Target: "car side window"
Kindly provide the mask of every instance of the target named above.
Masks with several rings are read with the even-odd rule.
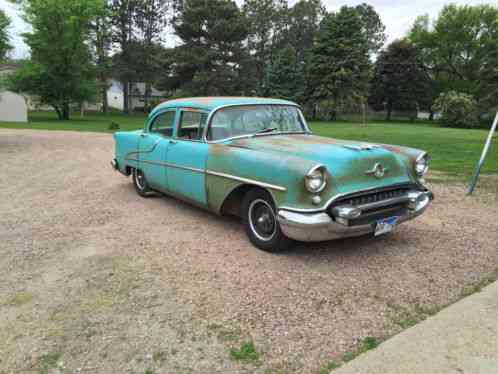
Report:
[[[172,137],[173,134],[174,122],[176,111],[168,111],[158,115],[154,120],[150,127],[149,131],[154,133],[158,133],[164,136],[168,137]]]
[[[178,132],[178,138],[182,139],[193,140],[201,140],[202,138],[203,131],[207,121],[207,114],[202,112],[192,111],[182,111],[181,114],[179,127]]]

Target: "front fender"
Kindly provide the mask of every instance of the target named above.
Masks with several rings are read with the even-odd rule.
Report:
[[[259,186],[267,190],[272,196],[277,207],[284,206],[290,204],[294,206],[300,201],[307,206],[311,203],[311,195],[304,188],[304,177],[308,170],[318,163],[290,155],[277,157],[272,153],[223,144],[210,144],[206,172],[206,184],[209,209],[219,212],[225,200],[233,190],[243,185],[252,185]]]

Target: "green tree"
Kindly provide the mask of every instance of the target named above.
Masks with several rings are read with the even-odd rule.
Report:
[[[24,34],[23,38],[31,51],[31,58],[10,80],[11,89],[38,96],[41,103],[51,105],[58,114],[59,119],[65,120],[69,119],[71,104],[80,104],[93,98],[95,93],[95,73],[89,48],[90,30],[90,24],[101,11],[102,3],[98,0],[23,0],[21,3],[25,21],[31,25],[32,31]]]
[[[476,98],[481,112],[489,110],[489,106],[494,100],[488,100],[489,88],[495,86],[496,74],[492,74],[496,65],[496,60],[498,45],[498,8],[490,5],[463,6],[447,5],[441,12],[436,20],[432,24],[427,16],[419,17],[409,33],[409,39],[422,54],[423,61],[436,83],[437,89],[441,92],[452,90],[468,93]]]
[[[123,109],[124,113],[129,113],[129,91],[130,83],[136,79],[137,73],[136,69],[137,63],[136,59],[142,47],[136,41],[136,30],[134,21],[136,16],[137,6],[137,0],[110,0],[110,13],[112,29],[112,40],[118,51],[113,55],[112,60],[113,75],[121,82],[123,93]]]
[[[12,47],[9,42],[8,28],[9,28],[11,22],[8,16],[0,9],[0,61],[1,61],[6,58],[7,53],[12,49]]]
[[[241,70],[246,57],[243,42],[247,37],[247,28],[245,19],[235,2],[228,0],[213,0],[208,2],[204,0],[183,0],[176,3],[176,13],[173,19],[173,25],[176,35],[181,39],[182,44],[174,49],[172,56],[173,63],[169,65],[170,75],[163,82],[162,88],[175,89],[180,89],[182,94],[189,95],[231,95],[245,92]]]
[[[310,99],[311,95],[312,87],[309,80],[309,75],[307,71],[310,64],[311,52],[318,34],[320,23],[326,13],[326,11],[320,0],[299,0],[288,10],[287,25],[284,39],[288,46],[291,46],[295,52],[295,56],[291,61],[296,64],[291,69],[298,72],[302,75],[297,77],[299,82],[304,87],[296,87],[300,93],[294,99],[296,100],[307,109],[312,109],[306,107],[314,107]]]
[[[152,84],[156,81],[158,76],[161,72],[162,64],[163,49],[160,44],[162,41],[161,35],[168,22],[167,15],[170,5],[170,1],[160,0],[137,0],[137,5],[135,17],[135,23],[138,33],[138,38],[142,45],[142,51],[140,60],[139,79],[145,83],[144,102],[144,108],[147,112],[149,108],[149,102],[151,94]]]
[[[91,44],[98,81],[98,90],[100,94],[102,103],[102,111],[107,114],[108,110],[108,104],[107,91],[109,87],[108,81],[111,75],[112,67],[112,61],[110,57],[110,53],[112,46],[111,19],[111,13],[109,5],[106,1],[100,12],[91,24]]]
[[[422,102],[426,102],[426,98],[431,96],[430,93],[431,89],[429,79],[420,62],[416,49],[406,40],[396,40],[389,45],[385,50],[381,51],[375,63],[372,84],[372,88],[368,103],[375,109],[380,110],[385,108],[387,120],[391,119],[392,110],[404,110],[415,111],[420,107]]]
[[[361,16],[355,8],[344,6],[336,13],[328,13],[321,22],[318,38],[313,49],[309,71],[310,83],[313,88],[312,94],[315,100],[321,101],[331,110],[330,117],[334,120],[339,110],[353,103],[364,103],[368,94],[369,82],[371,75],[371,63],[369,57],[370,45],[368,37],[364,30]]]
[[[369,53],[373,54],[377,53],[384,44],[386,40],[385,27],[379,15],[372,6],[365,3],[356,6],[355,8],[359,15],[361,20],[362,26],[362,31],[366,37],[368,42]]]
[[[302,64],[297,63],[296,52],[293,47],[289,45],[277,52],[272,65],[269,70],[268,87],[268,94],[273,97],[281,98],[298,102],[302,102],[304,99],[305,83]]]
[[[243,5],[242,10],[247,20],[249,33],[247,40],[247,44],[253,61],[256,81],[256,90],[258,94],[262,95],[266,94],[266,86],[268,75],[268,68],[273,60],[273,53],[278,50],[279,44],[282,38],[282,31],[285,26],[285,20],[287,9],[287,2],[284,0],[246,0]]]
[[[317,37],[320,22],[326,13],[326,11],[320,0],[299,0],[288,11],[286,35],[285,40],[287,44],[292,46],[296,54],[296,63],[306,63],[308,59],[316,37]]]

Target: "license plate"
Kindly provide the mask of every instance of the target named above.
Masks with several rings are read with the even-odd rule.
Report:
[[[389,217],[391,218],[382,219],[377,221],[374,235],[377,236],[388,233],[393,231],[395,227],[398,220],[398,217]]]

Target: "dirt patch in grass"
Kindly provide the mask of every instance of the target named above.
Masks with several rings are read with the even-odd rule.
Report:
[[[3,175],[8,182],[0,185],[0,221],[0,372],[39,372],[43,367],[58,371],[61,364],[67,372],[202,373],[320,373],[361,350],[368,337],[382,339],[396,333],[468,293],[477,290],[498,265],[498,200],[486,175],[473,197],[465,197],[465,186],[459,181],[430,183],[437,199],[426,215],[401,226],[391,235],[379,238],[361,238],[314,244],[303,244],[283,254],[274,255],[256,250],[247,240],[239,221],[218,217],[167,197],[138,198],[129,180],[109,169],[113,148],[111,135],[4,130],[0,130],[0,154],[5,166]]]

